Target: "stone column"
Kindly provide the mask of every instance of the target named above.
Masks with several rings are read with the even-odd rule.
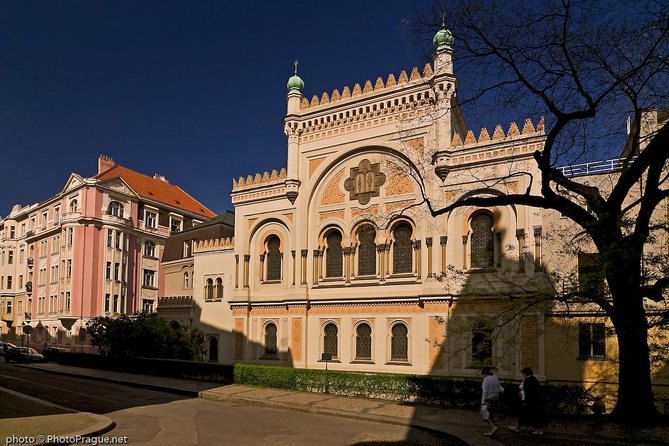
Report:
[[[432,245],[433,241],[432,237],[427,237],[425,241],[426,242],[427,252],[427,278],[431,278],[433,273],[433,268],[432,249]]]
[[[525,233],[524,229],[517,229],[516,236],[518,241],[519,253],[519,272],[525,272]]]

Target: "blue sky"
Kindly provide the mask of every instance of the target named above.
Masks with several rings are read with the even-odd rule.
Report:
[[[286,166],[286,138],[282,131],[287,80],[292,74],[294,59],[298,58],[307,96],[401,71],[426,62],[424,46],[415,45],[415,36],[401,23],[414,15],[413,5],[404,2],[342,1],[321,6],[320,2],[126,1],[39,1],[19,0],[0,2],[0,134],[1,162],[0,215],[6,215],[14,203],[29,204],[47,199],[59,191],[72,171],[87,176],[95,175],[99,153],[111,155],[117,163],[150,175],[161,173],[218,213],[230,207],[231,178]]]

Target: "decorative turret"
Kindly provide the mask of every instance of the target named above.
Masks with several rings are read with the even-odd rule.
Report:
[[[442,17],[442,28],[437,32],[433,38],[433,42],[435,50],[433,58],[435,73],[440,74],[446,73],[449,74],[453,74],[452,55],[454,41],[454,37],[450,30],[445,28],[445,17]]]
[[[448,30],[443,27],[434,35],[433,41],[435,52],[446,50],[452,51],[453,48],[454,38],[450,30]]]
[[[299,94],[301,97],[303,88],[304,88],[304,84],[303,80],[299,77],[297,73],[298,62],[297,60],[294,62],[295,66],[295,71],[293,76],[289,78],[287,85],[288,91],[288,95]]]
[[[304,83],[302,79],[297,75],[298,69],[298,61],[295,59],[294,64],[295,68],[294,75],[289,78],[287,85],[288,93],[287,92],[288,101],[287,113],[290,114],[299,112],[300,106],[300,102],[302,98],[302,91],[304,87]]]

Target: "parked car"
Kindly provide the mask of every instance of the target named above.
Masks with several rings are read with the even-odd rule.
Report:
[[[4,356],[6,351],[16,348],[18,347],[14,344],[7,342],[0,342],[0,356]]]
[[[42,350],[42,354],[45,358],[45,359],[49,361],[53,361],[57,360],[59,355],[63,353],[71,352],[71,349],[59,347],[49,347]]]
[[[5,361],[8,362],[12,361],[19,362],[44,362],[45,360],[44,356],[36,351],[35,349],[28,347],[16,347],[9,350],[5,353]]]

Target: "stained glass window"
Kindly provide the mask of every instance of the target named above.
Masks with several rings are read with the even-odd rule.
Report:
[[[358,275],[376,275],[376,243],[375,245],[376,231],[371,225],[364,225],[358,232],[358,240],[359,244],[358,251]]]
[[[270,322],[265,327],[265,355],[276,355],[278,350],[277,345],[277,328],[275,324]]]
[[[210,277],[206,282],[206,299],[209,300],[213,299],[214,294],[213,293],[213,281]]]
[[[492,327],[487,323],[483,321],[478,321],[473,325],[472,332],[472,362],[477,365],[491,364],[492,359],[493,340],[492,333]]]
[[[213,337],[212,336],[209,340],[209,361],[216,362],[218,361],[218,342],[217,338]]]
[[[338,355],[338,330],[337,326],[333,323],[328,323],[324,329],[324,344],[323,353],[331,353],[333,358],[336,358]]]
[[[371,360],[371,335],[372,331],[370,326],[366,323],[362,323],[357,326],[356,333],[356,359],[361,360]]]
[[[401,323],[398,323],[393,326],[391,332],[392,335],[391,340],[391,360],[408,361],[408,330],[407,326]]]
[[[216,281],[216,299],[222,299],[223,297],[223,285],[222,280],[221,278],[217,278]]]
[[[269,236],[266,241],[266,248],[267,252],[266,259],[266,272],[267,270],[266,279],[269,280],[281,280],[281,264],[280,241],[277,236]]]
[[[412,229],[410,225],[406,223],[401,223],[394,227],[393,234],[394,241],[393,248],[393,273],[411,273],[413,266],[413,252],[411,236],[412,236]]]
[[[471,242],[471,268],[488,268],[493,266],[494,256],[494,243],[492,230],[494,221],[492,216],[486,213],[475,215],[471,222],[472,231]]]
[[[326,241],[327,245],[326,258],[326,277],[342,277],[343,273],[343,255],[341,243],[342,241],[342,237],[340,233],[336,231],[332,231],[327,237]]]

